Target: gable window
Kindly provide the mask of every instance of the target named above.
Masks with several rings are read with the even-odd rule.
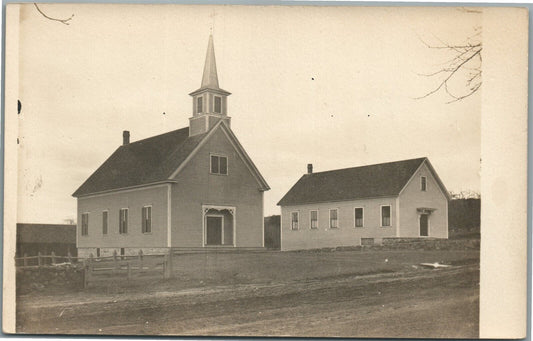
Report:
[[[291,215],[291,226],[292,230],[298,230],[299,226],[299,212],[292,212]]]
[[[382,227],[391,226],[391,206],[389,205],[387,206],[381,206],[381,225]]]
[[[214,112],[217,113],[221,113],[222,110],[221,109],[222,104],[221,101],[221,97],[215,96],[214,99]]]
[[[198,113],[202,113],[203,111],[203,99],[202,97],[198,97],[197,100],[197,108],[196,112]]]
[[[142,208],[142,233],[151,233],[152,231],[152,207],[150,206],[146,206]]]
[[[318,212],[317,210],[314,210],[310,211],[310,228],[313,229],[317,229],[318,227]]]
[[[103,211],[102,214],[102,232],[104,235],[108,233],[108,211]]]
[[[120,209],[119,214],[119,234],[126,234],[128,229],[128,209],[124,208],[126,209]]]
[[[363,208],[355,208],[354,214],[355,218],[355,227],[363,227],[364,216],[363,215]]]
[[[211,155],[210,165],[211,171],[212,174],[216,174],[227,175],[228,168],[227,157],[223,156]]]
[[[421,191],[426,191],[427,187],[427,178],[424,176],[422,176],[421,179]]]
[[[332,209],[329,211],[330,219],[330,228],[338,228],[338,213],[337,209]]]
[[[88,235],[89,213],[83,213],[82,215],[81,232],[82,235]]]

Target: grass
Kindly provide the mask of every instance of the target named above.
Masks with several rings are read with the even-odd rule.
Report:
[[[279,283],[295,281],[314,280],[406,271],[413,271],[421,262],[459,265],[479,263],[479,250],[459,251],[429,250],[363,250],[350,250],[337,251],[325,250],[304,251],[292,252],[277,252],[205,253],[176,255],[173,260],[175,278],[165,280],[161,279],[150,280],[150,285],[146,286],[146,281],[133,280],[127,286],[120,282],[110,285],[129,291],[156,292],[162,290],[174,290],[201,287],[243,284]],[[89,291],[98,291],[98,286]]]
[[[37,333],[156,334],[201,335],[265,335],[371,337],[477,337],[479,297],[478,289],[479,277],[479,251],[409,250],[388,250],[364,249],[335,251],[216,253],[185,254],[174,257],[175,279],[147,279],[123,280],[77,292],[34,293],[17,298],[17,329],[21,332]],[[421,262],[454,264],[459,267],[436,270],[427,269],[417,266]]]

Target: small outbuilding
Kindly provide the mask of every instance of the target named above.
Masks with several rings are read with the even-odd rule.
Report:
[[[281,207],[281,250],[288,250],[361,245],[379,243],[385,238],[448,238],[448,208],[449,194],[427,157],[314,173],[312,165],[308,164],[308,170],[277,204]]]
[[[52,251],[59,256],[67,256],[69,252],[73,256],[77,256],[76,239],[76,225],[60,224],[31,224],[19,223],[17,225],[16,248],[16,253],[17,257],[23,257],[25,253],[28,256],[36,256],[39,252],[44,255],[50,255]]]

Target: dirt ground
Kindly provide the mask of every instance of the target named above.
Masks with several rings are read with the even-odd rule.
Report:
[[[19,333],[64,334],[144,335],[165,334],[179,335],[361,337],[456,338],[478,338],[479,294],[479,251],[380,251],[286,252],[232,253],[179,255],[174,263],[176,279],[134,280],[94,287],[78,292],[60,292],[46,291],[17,296],[17,329]],[[450,268],[430,269],[419,266],[421,262],[452,264]]]

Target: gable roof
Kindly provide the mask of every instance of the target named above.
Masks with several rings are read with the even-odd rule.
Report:
[[[187,127],[120,146],[74,193],[74,198],[92,194],[140,186],[174,181],[170,179],[189,161],[194,153],[218,127],[224,126],[236,140],[231,130],[221,120],[206,133],[189,136],[189,128]],[[247,160],[244,161],[252,165],[252,171],[258,180],[262,190],[269,190],[268,186],[251,161],[242,147],[237,141],[236,148],[241,150]]]
[[[436,180],[447,195],[446,190],[426,157],[357,167],[307,174],[303,175],[278,203],[280,206],[323,202],[351,200],[365,198],[397,196],[406,185],[421,165],[426,161]]]

